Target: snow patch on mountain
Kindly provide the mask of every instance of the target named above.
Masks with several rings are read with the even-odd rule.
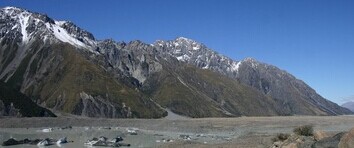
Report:
[[[179,61],[184,61],[185,62],[189,60],[191,58],[189,56],[185,54],[185,55],[180,56],[176,57]]]
[[[177,77],[180,82],[187,87],[190,87],[179,77]]]
[[[23,14],[19,15],[19,20],[21,27],[21,33],[23,37],[22,36],[22,41],[23,43],[27,43],[29,39],[28,33],[27,33],[26,29],[29,24],[28,21],[30,16],[27,14]]]
[[[71,36],[72,35],[69,35],[67,31],[63,28],[56,24],[60,24],[64,23],[62,22],[55,21],[55,24],[46,23],[47,28],[53,31],[55,37],[60,40],[60,41],[65,42],[78,47],[88,47],[85,44]]]
[[[235,72],[233,71],[238,72],[240,67],[242,63],[242,61],[238,62],[232,62],[231,69],[231,71]]]
[[[66,21],[56,21],[49,18],[45,15],[37,13],[33,13],[24,9],[13,7],[5,7],[0,10],[1,14],[1,19],[7,20],[14,25],[10,28],[6,28],[7,32],[12,31],[18,31],[22,36],[22,43],[27,44],[35,35],[39,35],[39,37],[43,39],[44,42],[51,41],[56,39],[62,42],[68,43],[74,46],[79,48],[83,48],[95,53],[92,49],[96,44],[96,42],[92,36],[92,35],[75,26],[76,25],[72,26],[73,23],[70,23]],[[44,25],[38,25],[42,23]],[[34,29],[33,26],[37,26]]]

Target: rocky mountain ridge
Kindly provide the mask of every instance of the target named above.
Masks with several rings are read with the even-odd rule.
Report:
[[[140,41],[132,41],[128,43],[109,40],[96,41],[92,34],[67,21],[57,21],[45,15],[14,7],[6,7],[1,9],[0,28],[0,79],[22,92],[43,106],[57,110],[84,116],[97,117],[129,118],[133,117],[148,118],[158,118],[166,115],[165,107],[176,113],[193,117],[290,115],[335,115],[346,114],[351,112],[323,98],[307,85],[288,73],[273,66],[259,62],[251,58],[235,61],[212,50],[204,45],[193,40],[181,37],[168,41],[159,40],[152,44],[147,44]],[[204,104],[199,108],[192,108],[198,104]]]

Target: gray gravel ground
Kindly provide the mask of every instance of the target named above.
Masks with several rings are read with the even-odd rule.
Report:
[[[132,144],[132,147],[268,147],[271,143],[271,138],[278,133],[291,133],[294,127],[302,125],[313,125],[316,130],[322,130],[331,133],[335,133],[343,131],[347,131],[354,127],[354,116],[290,116],[286,117],[251,117],[229,118],[204,118],[200,119],[184,118],[148,119],[104,119],[77,117],[39,118],[0,118],[0,142],[4,141],[11,137],[19,139],[28,138],[58,138],[66,136],[69,140],[73,140],[73,143],[63,145],[60,147],[85,147],[83,144],[86,140],[95,137],[104,136],[111,138],[118,136],[124,137],[124,143]],[[138,128],[138,135],[129,135],[126,130],[128,128]],[[50,127],[54,129],[52,132],[47,133],[41,132],[41,129]],[[59,130],[58,127],[72,126],[72,129]],[[183,139],[180,135],[186,135],[190,136],[190,140]],[[18,147],[28,147],[28,145],[23,145]],[[104,129],[104,127],[109,127],[112,129]]]

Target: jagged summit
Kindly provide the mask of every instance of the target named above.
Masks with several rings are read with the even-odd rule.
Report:
[[[243,60],[244,61],[253,62],[257,62],[257,60],[256,59],[251,57],[248,57]]]
[[[17,11],[26,12],[30,12],[27,10],[22,8],[11,6],[7,6],[2,8],[5,12],[9,13],[7,12],[11,11]]]
[[[177,37],[175,40],[175,41],[180,42],[193,43],[197,43],[195,40],[184,37]]]
[[[0,9],[1,19],[7,23],[1,25],[1,37],[6,37],[10,39],[14,39],[18,42],[22,42],[24,44],[31,43],[34,38],[41,38],[45,42],[56,42],[58,41],[65,42],[80,48],[92,47],[96,45],[96,41],[92,34],[78,27],[71,22],[67,21],[57,21],[50,18],[47,15],[28,11],[28,10],[15,7],[7,7]]]

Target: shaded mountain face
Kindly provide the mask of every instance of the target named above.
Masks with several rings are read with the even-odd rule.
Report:
[[[54,20],[44,15],[13,7],[6,7],[0,10],[0,79],[45,107],[78,115],[93,117],[128,118],[158,118],[167,115],[165,107],[178,114],[194,117],[253,116],[284,115],[334,115],[351,113],[349,111],[323,98],[303,82],[291,75],[275,67],[249,58],[241,61],[235,61],[208,48],[204,45],[193,40],[181,37],[170,41],[157,41],[153,44],[147,44],[140,41],[132,41],[128,43],[110,40],[96,41],[92,34],[78,27],[70,22]]]
[[[354,102],[350,101],[351,102],[347,102],[341,105],[341,106],[350,110],[354,112]]]
[[[0,81],[0,117],[4,116],[23,117],[55,117],[55,115],[50,111],[49,110],[39,106],[29,98],[23,94],[17,91],[10,87],[5,83]]]

